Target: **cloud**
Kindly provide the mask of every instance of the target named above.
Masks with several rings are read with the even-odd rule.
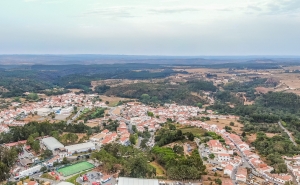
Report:
[[[262,9],[261,8],[257,6],[249,5],[247,8],[251,10],[258,11],[262,11]]]
[[[298,0],[276,0],[269,3],[267,3],[267,13],[272,14],[277,14],[275,15],[282,14],[299,13],[300,9],[300,1]]]
[[[99,8],[95,8],[87,11],[80,15],[81,16],[85,17],[86,16],[97,16],[97,15],[106,17],[111,18],[126,18],[139,17],[132,13],[133,7],[119,6],[117,7],[113,7]]]
[[[232,9],[231,7],[221,6],[201,6],[197,7],[161,7],[149,9],[148,11],[154,13],[164,13],[168,14],[177,13],[194,12],[199,12],[207,10],[224,11],[231,11]]]

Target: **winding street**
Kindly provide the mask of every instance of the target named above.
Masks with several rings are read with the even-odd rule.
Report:
[[[252,164],[251,165],[249,161],[248,160],[248,159],[236,144],[231,138],[229,138],[234,144],[241,154],[242,160],[243,160],[243,164],[247,165],[248,166],[252,169],[252,173],[255,175],[258,175],[262,177],[267,181],[271,182],[275,184],[280,184],[282,183],[276,182],[272,179],[269,178],[263,174],[261,174],[257,171],[256,170]],[[233,176],[235,177],[235,173]]]
[[[279,120],[278,124],[284,131],[285,132],[286,132],[289,137],[289,138],[294,145],[297,146],[297,145],[293,138],[291,133],[284,127],[283,126]]]
[[[67,120],[67,124],[73,123],[72,122],[72,121],[77,119],[80,115],[80,114],[84,109],[84,107],[81,107],[79,111],[77,111],[76,115],[74,115],[71,119]]]

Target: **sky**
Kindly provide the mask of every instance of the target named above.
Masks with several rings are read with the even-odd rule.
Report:
[[[194,56],[273,55],[300,55],[300,0],[0,0],[0,54],[107,54],[130,55],[159,55]]]

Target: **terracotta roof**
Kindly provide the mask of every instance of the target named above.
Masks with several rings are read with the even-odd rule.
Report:
[[[233,170],[233,166],[230,164],[228,164],[225,168],[225,170],[229,170],[232,171]]]
[[[245,168],[239,167],[237,171],[237,174],[235,175],[240,176],[241,175],[247,177],[247,169]]]

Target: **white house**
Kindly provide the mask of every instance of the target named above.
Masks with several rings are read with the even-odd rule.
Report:
[[[233,168],[233,166],[229,164],[225,167],[224,171],[224,175],[228,175],[230,178],[232,176]]]
[[[219,153],[218,156],[218,161],[229,161],[231,159],[229,154],[225,153]]]
[[[246,182],[247,178],[247,169],[242,167],[239,167],[236,174],[236,180],[239,181]]]
[[[90,150],[95,150],[95,144],[91,142],[86,142],[88,143],[82,143],[73,145],[67,146],[64,148],[66,149],[68,153],[73,154],[76,152],[78,153],[82,152],[86,152]]]

